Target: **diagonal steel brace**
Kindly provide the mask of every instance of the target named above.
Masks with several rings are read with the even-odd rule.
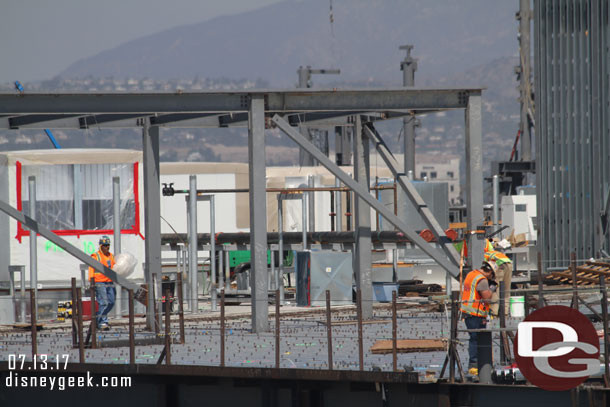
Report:
[[[146,298],[147,290],[143,287],[130,281],[119,275],[114,271],[81,251],[64,239],[60,237],[47,228],[28,216],[17,210],[5,202],[0,200],[0,210],[23,224],[27,228],[36,232],[45,238],[63,249],[68,253],[82,262],[102,273],[116,283],[128,290],[133,290],[135,298],[146,306]]]
[[[307,140],[287,122],[280,116],[276,114],[271,120],[287,135],[301,147],[309,153],[353,191],[358,195],[358,197],[364,200],[387,220],[405,234],[409,240],[419,247],[442,267],[454,277],[458,277],[458,269],[455,265],[448,261],[444,253],[440,252],[409,228],[406,223],[401,220],[378,201],[367,191],[316,148],[312,143]]]
[[[450,239],[445,236],[445,232],[440,225],[421,196],[408,178],[404,174],[398,172],[399,164],[379,134],[370,122],[364,126],[365,134],[373,141],[377,150],[388,167],[417,210],[429,229],[431,230],[447,256],[452,260],[455,265],[459,267],[459,256]]]

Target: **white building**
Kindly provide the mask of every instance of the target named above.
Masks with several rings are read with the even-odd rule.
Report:
[[[449,202],[453,205],[457,205],[462,203],[461,195],[460,172],[460,157],[455,155],[432,155],[416,154],[415,172],[414,177],[421,180],[425,179],[429,182],[447,182],[449,189]]]

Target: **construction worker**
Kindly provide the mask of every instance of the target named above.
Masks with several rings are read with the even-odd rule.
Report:
[[[490,285],[490,281],[493,281],[494,274],[497,270],[497,265],[492,261],[484,261],[481,268],[473,270],[466,276],[463,287],[461,303],[461,308],[467,329],[480,329],[486,327],[492,293],[496,286],[494,283]],[[478,332],[469,332],[469,374],[475,375],[478,374],[477,359]]]
[[[89,280],[94,279],[95,283],[95,288],[96,298],[99,308],[96,314],[96,322],[99,329],[106,331],[110,329],[108,321],[107,315],[114,306],[116,295],[116,290],[111,279],[101,273],[90,267],[89,270]],[[115,260],[114,256],[110,251],[110,238],[107,236],[102,236],[99,240],[99,250],[90,256],[111,269],[115,266]]]
[[[509,301],[507,300],[510,296],[511,280],[513,271],[512,260],[502,252],[496,250],[491,242],[487,238],[484,250],[484,259],[487,261],[493,261],[498,267],[495,281],[499,284],[502,280],[504,283],[504,307],[505,315],[507,315],[509,306]],[[496,316],[498,315],[499,307],[499,292],[495,291],[492,297],[492,301],[490,305],[490,311],[491,315]]]

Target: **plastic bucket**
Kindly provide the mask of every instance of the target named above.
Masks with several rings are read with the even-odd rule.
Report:
[[[509,305],[510,315],[513,317],[524,317],[525,315],[525,311],[524,296],[514,296],[509,298]]]

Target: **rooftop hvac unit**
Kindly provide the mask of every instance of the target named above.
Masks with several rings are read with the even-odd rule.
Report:
[[[320,252],[297,252],[296,261],[296,300],[298,306],[324,306],[326,299],[326,290],[330,290],[331,305],[343,305],[352,303],[352,282],[353,278],[352,257],[351,252]]]

